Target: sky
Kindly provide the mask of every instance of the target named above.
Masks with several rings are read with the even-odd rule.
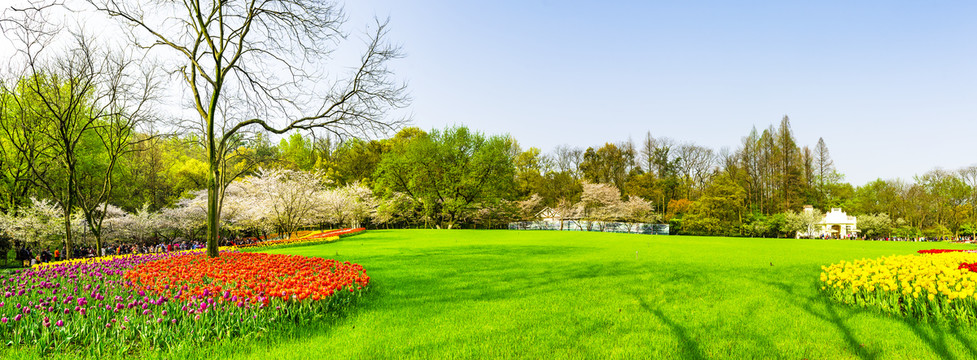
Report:
[[[532,146],[548,151],[561,144],[585,147],[627,140],[641,141],[646,133],[715,148],[735,149],[754,126],[761,130],[789,115],[799,145],[813,146],[823,137],[840,172],[855,186],[880,178],[908,179],[937,167],[951,170],[977,163],[977,34],[977,2],[849,1],[790,2],[778,1],[684,1],[664,2],[494,1],[490,2],[365,0],[346,4],[350,25],[365,24],[373,17],[390,18],[390,40],[401,45],[407,56],[392,67],[408,84],[413,100],[410,110],[414,125],[426,129],[463,124],[488,134],[510,133],[525,148]]]
[[[487,134],[511,134],[524,148],[537,147],[548,153],[561,144],[586,148],[631,139],[639,143],[647,133],[713,148],[735,150],[753,127],[762,130],[788,116],[799,145],[812,147],[823,137],[840,172],[856,187],[878,178],[911,178],[934,168],[955,169],[977,163],[977,38],[977,2],[969,1],[736,1],[612,1],[598,2],[533,0],[488,2],[363,0],[345,3],[351,42],[336,51],[336,66],[343,71],[361,48],[355,43],[374,17],[390,18],[389,40],[402,46],[406,56],[390,66],[405,83],[413,100],[408,110],[414,126],[429,129],[462,124]],[[89,29],[103,29],[94,21],[85,20]],[[0,60],[11,50],[1,44]]]

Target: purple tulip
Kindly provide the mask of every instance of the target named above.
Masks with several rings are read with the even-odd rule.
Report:
[[[59,327],[63,327],[64,325],[64,324],[63,320],[59,320],[56,322],[56,326]]]

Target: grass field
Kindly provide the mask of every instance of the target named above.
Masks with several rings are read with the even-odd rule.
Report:
[[[371,277],[371,292],[352,309],[318,324],[256,339],[235,340],[202,349],[185,349],[156,356],[163,358],[216,357],[237,359],[376,358],[623,358],[756,358],[821,359],[848,358],[877,359],[977,358],[977,329],[932,325],[825,301],[816,288],[821,265],[858,258],[911,253],[924,248],[960,248],[965,246],[934,243],[898,243],[820,240],[718,238],[535,231],[401,230],[397,231],[372,231],[334,243],[274,250],[270,252],[326,257],[363,264]]]
[[[911,253],[921,248],[954,247],[946,244],[654,236],[566,232],[408,230],[404,231],[373,231],[332,244],[277,250],[282,253],[336,258],[364,264],[374,282],[371,294],[354,311],[316,329],[300,330],[272,342],[214,348],[217,354],[238,358],[313,358],[326,354],[340,358],[454,358],[508,357],[531,358],[861,358],[866,359],[977,358],[977,329],[938,326],[853,308],[823,300],[815,287],[821,266],[847,259]]]

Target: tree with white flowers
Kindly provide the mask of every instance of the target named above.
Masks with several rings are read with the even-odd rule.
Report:
[[[340,193],[347,198],[350,205],[347,210],[349,222],[349,226],[355,228],[361,227],[364,221],[375,216],[377,211],[377,204],[372,191],[365,186],[359,183],[354,183],[339,189]]]
[[[132,240],[139,242],[144,243],[157,236],[163,229],[163,225],[161,213],[149,211],[149,207],[147,203],[135,213],[126,213],[120,209],[114,206],[106,207],[112,209],[111,216],[107,216],[103,226],[106,232],[106,238],[119,241]]]
[[[372,223],[379,225],[397,225],[408,226],[412,220],[420,218],[422,214],[419,208],[419,204],[410,197],[403,193],[399,192],[393,192],[388,198],[376,200],[376,209]]]
[[[63,212],[58,205],[45,199],[39,200],[31,197],[31,205],[21,208],[17,214],[3,214],[0,218],[0,226],[6,234],[15,240],[25,242],[35,246],[47,246],[56,245],[64,235],[63,218]]]
[[[320,209],[320,201],[322,190],[324,186],[323,179],[320,173],[285,169],[261,169],[257,175],[246,179],[241,182],[248,199],[253,202],[249,205],[252,209],[251,216],[252,222],[261,222],[270,223],[283,234],[290,234],[304,227],[315,224],[316,216]]]
[[[198,191],[191,197],[182,199],[177,202],[176,207],[166,208],[160,211],[159,219],[161,228],[173,230],[174,232],[187,239],[196,239],[200,238],[206,225],[207,215],[206,191]]]
[[[617,188],[612,185],[606,184],[583,183],[583,190],[580,205],[583,217],[590,220],[598,222],[601,230],[603,230],[603,222],[619,218],[621,205],[620,192]]]
[[[631,231],[637,223],[656,221],[651,202],[636,196],[630,196],[627,201],[620,203],[620,211],[619,215],[626,225],[629,233]]]

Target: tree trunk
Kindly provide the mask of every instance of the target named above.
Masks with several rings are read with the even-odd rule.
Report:
[[[207,223],[207,256],[212,258],[219,257],[218,246],[219,217],[219,187],[218,180],[219,168],[216,150],[213,146],[213,141],[208,145],[210,165],[210,170],[208,173],[208,200]],[[213,127],[209,129],[212,140]]]
[[[66,200],[63,207],[63,212],[64,216],[63,218],[65,229],[65,259],[71,259],[73,252],[73,242],[71,224],[71,210],[74,205],[74,194],[71,189],[75,179],[73,166],[69,165],[68,178],[68,189],[66,189]]]
[[[72,200],[71,196],[69,195],[68,201],[63,211],[64,215],[65,236],[64,240],[66,253],[65,256],[66,259],[70,259],[73,253],[72,250],[73,247],[72,242],[71,224],[70,207]]]

